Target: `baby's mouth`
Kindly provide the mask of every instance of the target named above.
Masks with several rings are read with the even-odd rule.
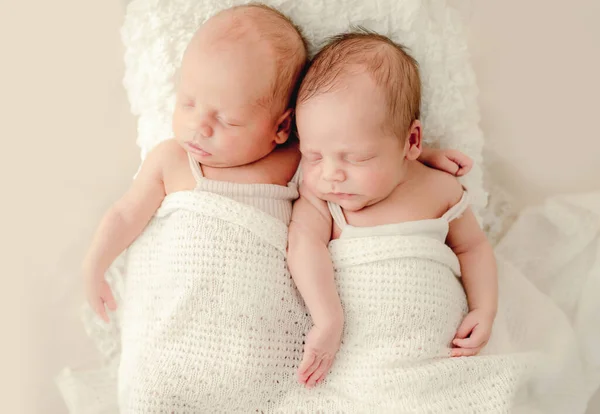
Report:
[[[212,154],[204,150],[192,142],[186,142],[187,146],[192,150],[192,152],[196,153],[199,155],[204,156],[208,156],[212,155]]]
[[[345,200],[350,199],[355,196],[354,195],[354,194],[349,193],[335,192],[330,193],[335,197],[339,199],[343,199]]]

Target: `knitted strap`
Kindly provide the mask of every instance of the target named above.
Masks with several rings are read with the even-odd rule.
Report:
[[[460,217],[465,211],[469,206],[469,200],[468,193],[465,189],[462,196],[459,202],[449,209],[442,217],[444,219],[450,222]]]
[[[335,223],[342,231],[344,227],[345,227],[347,223],[345,217],[341,208],[339,205],[331,202],[327,202],[329,210]]]
[[[192,156],[188,151],[188,157],[191,170],[194,177],[196,181],[196,183],[198,183],[204,178],[200,165]]]

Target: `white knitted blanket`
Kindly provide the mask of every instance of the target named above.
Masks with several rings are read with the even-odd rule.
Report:
[[[287,227],[278,220],[254,208],[212,193],[195,191],[174,193],[168,196],[147,228],[129,249],[126,260],[122,328],[122,353],[118,376],[119,384],[119,406],[122,413],[148,413],[155,412],[202,413],[263,412],[287,390],[296,386],[295,369],[302,352],[302,337],[307,328],[308,320],[285,264]]]
[[[511,332],[502,329],[502,342],[492,343],[483,355],[469,358],[449,358],[450,343],[467,309],[465,294],[457,277],[459,270],[457,258],[446,245],[430,237],[414,236],[378,236],[335,240],[329,245],[336,272],[336,279],[346,318],[343,343],[330,374],[322,385],[313,390],[293,388],[278,408],[283,412],[300,412],[389,413],[502,413],[514,412],[525,403],[531,408],[534,396],[526,393],[531,380],[539,374],[541,365],[547,373],[549,363],[556,364],[552,357],[565,357],[562,353],[548,354],[518,326]],[[557,321],[561,329],[558,333],[564,333],[565,325]]]
[[[449,358],[450,343],[467,309],[465,294],[458,279],[459,269],[457,258],[446,245],[432,238],[417,236],[378,236],[335,240],[329,245],[336,272],[336,279],[346,318],[343,342],[330,374],[322,385],[313,390],[293,388],[278,408],[280,412],[405,413],[529,413],[536,412],[551,413],[582,412],[582,382],[580,360],[574,356],[577,352],[571,331],[564,315],[549,301],[527,282],[520,273],[505,263],[501,263],[501,303],[493,338],[480,356],[465,358]]]
[[[498,313],[491,340],[480,357],[448,359],[448,345],[466,309],[464,293],[456,276],[458,269],[456,258],[443,243],[420,237],[388,237],[336,240],[330,246],[347,320],[343,345],[327,381],[312,391],[301,389],[293,380],[301,353],[301,339],[309,324],[284,264],[285,226],[258,211],[214,194],[185,192],[169,196],[158,214],[127,254],[128,281],[124,290],[120,283],[122,270],[116,264],[108,275],[126,312],[108,327],[88,316],[87,326],[109,364],[101,370],[84,372],[63,371],[58,381],[71,413],[117,413],[116,369],[119,359],[119,326],[123,325],[123,364],[120,371],[122,403],[130,407],[123,412],[160,412],[161,402],[176,412],[249,412],[248,407],[256,407],[265,412],[335,412],[534,413],[555,414],[584,412],[587,399],[598,383],[597,334],[592,328],[598,315],[593,286],[598,286],[600,263],[583,256],[581,263],[559,253],[564,250],[541,219],[547,211],[563,224],[569,216],[560,210],[542,210],[523,217],[498,247],[500,297]],[[563,300],[564,310],[556,305],[557,297],[565,298],[566,287],[550,296],[522,275],[531,260],[548,260],[552,267],[537,279],[574,268],[579,279],[571,288],[578,292],[584,277],[590,288],[585,310]],[[583,228],[597,243],[600,227],[584,220],[583,211],[573,211],[570,222]],[[529,248],[522,232],[547,235],[548,247]],[[577,252],[582,233],[571,226],[569,233],[561,233]],[[566,313],[582,321],[575,334]],[[511,252],[516,237],[522,240],[519,251]],[[211,267],[217,277],[204,277]],[[232,256],[240,266],[226,262]],[[549,280],[544,286],[557,286]]]

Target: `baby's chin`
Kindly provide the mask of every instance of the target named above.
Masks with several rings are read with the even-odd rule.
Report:
[[[367,206],[368,200],[364,196],[356,194],[342,194],[328,193],[321,196],[325,200],[337,204],[343,209],[347,211],[354,212],[358,211],[362,209]]]

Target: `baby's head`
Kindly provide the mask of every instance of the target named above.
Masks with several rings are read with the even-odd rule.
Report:
[[[226,9],[208,20],[194,35],[185,52],[182,63],[173,120],[173,128],[177,141],[202,164],[215,167],[232,167],[246,164],[259,160],[288,139],[291,126],[291,101],[307,58],[306,45],[299,31],[289,19],[274,9],[258,4],[254,4]]]
[[[419,121],[420,111],[420,81],[417,62],[400,46],[383,36],[362,31],[337,36],[315,56],[299,89],[296,120],[303,159],[302,164],[304,181],[306,185],[324,199],[337,203],[347,210],[356,211],[385,199],[405,178],[408,164],[420,156],[421,126]]]

